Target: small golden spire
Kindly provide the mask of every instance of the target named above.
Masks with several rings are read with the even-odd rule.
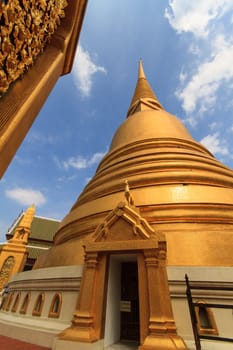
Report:
[[[29,229],[31,228],[31,224],[33,220],[35,213],[35,206],[33,203],[26,211],[22,220],[21,221],[19,225],[21,228],[21,226],[25,227]]]
[[[136,112],[148,109],[155,109],[153,110],[164,109],[155,95],[146,78],[143,67],[142,61],[141,58],[139,62],[138,75],[138,79],[134,94],[128,111],[127,116],[128,117]]]
[[[30,236],[32,222],[35,214],[35,205],[33,204],[28,208],[23,216],[22,220],[19,223],[14,232],[13,239],[12,237],[9,241],[9,243],[16,243],[27,244],[28,238],[29,234]]]
[[[128,181],[126,178],[125,183],[125,197],[127,201],[127,203],[130,207],[130,205],[134,205],[134,200],[132,194],[130,192],[129,183],[128,185]]]

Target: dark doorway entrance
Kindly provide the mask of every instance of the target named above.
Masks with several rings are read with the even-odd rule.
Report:
[[[139,341],[139,312],[138,289],[138,277],[137,262],[125,262],[121,264],[121,340],[126,340]]]

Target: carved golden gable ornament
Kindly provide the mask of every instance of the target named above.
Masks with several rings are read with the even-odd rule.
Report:
[[[141,217],[137,208],[135,207],[130,207],[125,202],[120,202],[115,209],[110,212],[105,219],[103,223],[98,226],[94,234],[95,242],[107,240],[114,240],[139,239],[148,239],[152,237],[156,236],[155,232],[145,219]],[[121,230],[117,230],[114,226],[119,226],[120,222],[126,231]],[[126,232],[128,233],[130,230],[130,235],[126,235]],[[111,228],[111,235],[109,233]],[[116,234],[114,237],[114,232]],[[127,227],[127,223],[128,225],[128,230]]]
[[[166,242],[165,237],[162,233],[158,234],[140,214],[139,209],[134,206],[130,206],[124,202],[120,202],[106,217],[104,221],[99,225],[91,237],[89,241],[85,246],[85,252],[100,252],[129,251],[147,249],[158,249],[158,254],[163,255],[163,259],[165,262],[166,254]]]

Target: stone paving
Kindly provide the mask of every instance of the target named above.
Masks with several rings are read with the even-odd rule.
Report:
[[[21,341],[11,338],[0,335],[0,349],[3,350],[51,350],[51,348],[44,347],[37,345],[36,345]]]
[[[138,348],[138,344],[137,344],[133,342],[119,342],[121,343],[117,343],[110,346],[104,349],[107,350],[137,350]]]
[[[50,348],[44,347],[37,345],[29,343],[15,339],[0,335],[0,349],[3,350],[53,350]],[[136,350],[138,347],[138,345],[132,342],[122,342],[120,343],[114,344],[104,349],[107,350]]]

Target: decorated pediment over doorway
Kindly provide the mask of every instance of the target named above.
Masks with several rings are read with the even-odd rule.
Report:
[[[94,234],[94,242],[109,242],[137,240],[146,240],[159,238],[152,227],[149,224],[140,214],[139,210],[135,207],[129,205],[124,202],[120,202],[106,217],[104,221],[98,226]]]

